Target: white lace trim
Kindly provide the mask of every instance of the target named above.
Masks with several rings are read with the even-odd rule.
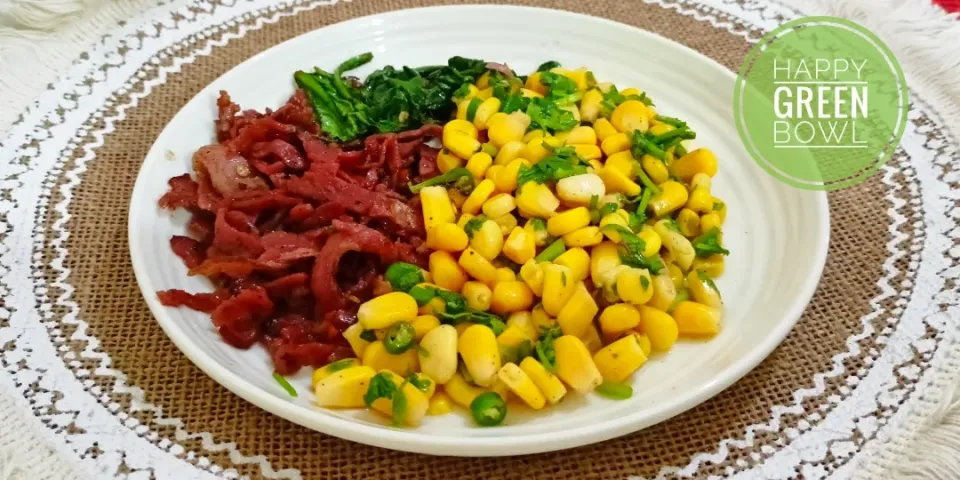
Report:
[[[67,176],[71,181],[60,190],[65,199],[55,207],[61,214],[54,243],[59,258],[51,265],[60,272],[57,284],[65,293],[55,301],[72,309],[67,321],[76,322],[80,338],[89,341],[83,357],[99,359],[102,367],[93,373],[118,377],[115,393],[131,393],[137,401],[134,408],[162,414],[160,407],[146,403],[139,388],[126,386],[124,374],[111,369],[109,357],[97,351],[97,340],[86,335],[86,324],[76,317],[76,305],[68,301],[73,288],[66,282],[68,271],[63,267],[66,207],[85,164],[127,107],[196,56],[209,54],[209,47],[160,70],[160,76],[126,106],[117,106],[118,117],[105,120],[106,128],[98,132],[88,132],[80,126],[111,93],[129,88],[129,79],[145,62],[158,63],[151,53],[175,41],[220,25],[235,26],[229,19],[252,12],[267,1],[253,1],[209,11],[195,12],[181,8],[179,3],[156,9],[104,39],[91,52],[89,61],[77,63],[54,90],[47,92],[12,131],[5,144],[11,155],[2,155],[0,165],[12,192],[15,204],[0,203],[0,226],[9,236],[0,249],[0,295],[14,300],[0,316],[9,318],[10,327],[0,329],[0,344],[17,339],[17,348],[4,355],[4,362],[21,387],[35,383],[47,391],[34,397],[35,404],[51,408],[48,412],[37,411],[37,416],[67,425],[71,422],[89,431],[83,435],[60,434],[64,446],[81,457],[84,465],[108,475],[121,465],[136,471],[149,471],[162,478],[200,478],[204,475],[236,476],[236,472],[212,464],[173,442],[159,440],[147,425],[137,425],[86,378],[91,372],[72,372],[58,359],[54,346],[62,341],[47,302],[34,307],[34,294],[47,295],[18,280],[30,276],[31,251],[44,241],[12,228],[32,224],[47,213],[42,209],[52,183],[38,181],[60,174],[60,151],[77,146],[86,133],[94,134],[95,142],[85,146],[85,156]],[[874,417],[875,407],[907,399],[896,420],[913,400],[904,389],[897,390],[896,366],[912,358],[910,344],[923,334],[923,324],[940,331],[956,320],[956,312],[928,315],[929,298],[942,287],[944,277],[958,274],[945,270],[947,258],[911,259],[914,270],[919,265],[915,283],[924,287],[896,305],[904,316],[884,332],[885,347],[866,376],[850,375],[852,386],[823,419],[804,432],[787,432],[786,445],[775,452],[764,452],[766,458],[760,466],[740,473],[746,477],[780,478],[795,474],[793,468],[805,463],[804,476],[817,479],[827,471],[815,463],[851,447],[842,443],[856,431],[882,437],[892,428],[861,423]],[[919,127],[903,145],[918,173],[907,175],[923,185],[927,233],[919,238],[933,256],[946,241],[950,220],[944,216],[945,197],[925,193],[949,191],[934,175],[928,147],[919,141],[925,133]],[[801,399],[824,392],[824,379],[845,374],[840,355],[857,355],[857,339],[869,337],[876,312],[864,320],[864,331],[848,340],[850,351],[836,356],[833,370],[815,376],[813,388],[794,392],[795,405],[776,407],[769,422],[749,427],[742,438],[722,442],[716,452],[697,455],[686,467],[661,471],[693,474],[701,463],[726,460],[729,448],[752,446],[754,431],[779,431],[781,415],[802,413]],[[705,14],[694,9],[692,2],[655,2],[746,37],[730,17],[767,29],[776,24],[778,15],[790,18],[794,14],[783,7],[715,0],[701,3],[714,10]],[[236,463],[257,463],[270,478],[299,478],[299,472],[290,468],[276,473],[262,456],[244,457],[232,443],[218,443],[207,433],[191,434],[178,427],[176,441],[201,437],[205,449],[226,449]],[[121,58],[112,52],[149,19],[167,18],[173,10],[187,17],[176,25],[165,21],[163,39],[154,28],[148,39]],[[883,181],[890,186],[889,200],[894,203],[892,234],[906,219],[898,211],[903,202],[891,196],[904,186],[893,185],[893,166],[885,167]],[[224,39],[236,38],[282,16],[275,7],[252,27],[244,27]],[[40,148],[28,148],[17,153],[33,159],[29,169],[17,163],[16,148],[32,139],[40,140]],[[930,376],[950,350],[940,349],[931,361]],[[96,442],[105,453],[95,459],[84,454]],[[882,298],[897,294],[896,288],[881,281]],[[883,265],[888,279],[897,274],[893,258]],[[894,248],[903,238],[893,238],[887,249],[902,256],[906,250]],[[83,92],[76,102],[66,99],[65,95],[75,90]],[[907,185],[911,198],[919,194],[914,182]],[[327,3],[317,2],[297,7],[304,11]],[[105,75],[95,70],[100,64],[112,65]],[[81,81],[89,76],[96,80],[92,86],[82,86]],[[57,124],[40,129],[44,117]],[[54,114],[58,105],[64,109],[62,121]],[[178,419],[163,419],[158,421],[180,426]],[[37,211],[30,211],[31,205],[42,205]],[[911,255],[918,256],[920,250],[911,248]],[[940,344],[951,343],[953,339],[943,338]],[[852,452],[843,457],[861,458]],[[20,348],[30,344],[32,352]]]

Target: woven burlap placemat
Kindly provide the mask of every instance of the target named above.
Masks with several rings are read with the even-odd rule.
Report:
[[[73,189],[67,222],[67,262],[79,315],[112,361],[112,367],[126,374],[126,384],[141,388],[147,401],[162,408],[164,416],[179,419],[183,425],[158,424],[155,411],[136,410],[130,396],[114,393],[115,376],[97,374],[98,362],[75,355],[90,345],[72,337],[73,322],[60,322],[67,348],[60,351],[72,369],[87,369],[93,384],[103,392],[103,400],[159,434],[150,440],[161,443],[166,437],[214,462],[256,479],[264,475],[260,462],[237,462],[226,449],[212,449],[202,437],[177,432],[208,432],[217,442],[231,442],[246,455],[263,455],[273,469],[296,468],[306,478],[622,478],[628,475],[655,476],[664,467],[686,465],[696,453],[715,451],[722,440],[742,438],[749,426],[768,422],[774,405],[789,404],[795,391],[810,386],[815,373],[829,371],[835,354],[847,351],[846,339],[862,329],[861,318],[875,309],[870,300],[878,295],[889,240],[895,235],[905,245],[922,232],[910,221],[892,231],[888,197],[898,197],[908,204],[901,208],[907,218],[915,217],[906,190],[890,192],[878,174],[858,187],[829,194],[832,223],[830,251],[823,278],[811,304],[788,338],[760,366],[720,395],[673,419],[626,437],[568,451],[521,457],[492,459],[446,458],[401,453],[352,443],[309,430],[274,416],[240,399],[203,374],[168,340],[144,304],[129,261],[126,211],[141,162],[162,128],[192,96],[227,70],[275,44],[325,25],[377,12],[445,3],[427,0],[340,3],[299,13],[250,32],[181,67],[125,111],[125,116],[105,138]],[[756,33],[734,24],[725,30],[657,5],[609,0],[581,2],[571,0],[521,3],[580,12],[634,25],[696,49],[734,71],[739,67]],[[791,428],[802,430],[831,408],[831,397],[845,393],[846,377],[824,378],[824,393],[805,399],[802,412],[782,412],[776,428],[753,430],[744,445],[728,444],[729,454],[722,463],[702,465],[696,475],[720,474],[758,464]],[[115,100],[124,105],[157,75],[158,66],[169,65],[208,42],[219,42],[226,32],[216,30],[142,68],[131,88]],[[876,316],[872,333],[861,336],[859,348],[843,362],[847,372],[857,372],[872,360],[871,347],[888,318]],[[73,181],[64,173],[53,177],[44,238],[55,238],[55,225],[67,218],[52,207],[62,200],[60,186]],[[43,281],[51,299],[61,295],[54,270],[47,266]],[[80,147],[68,152],[62,172],[69,172],[82,154]],[[888,280],[892,285],[908,281],[907,259],[901,258],[899,276]],[[828,455],[823,468],[833,469],[840,461]],[[47,243],[40,251],[52,258],[54,248]],[[60,319],[69,313],[65,308],[52,313]],[[891,309],[898,297],[885,299]],[[255,24],[255,16],[242,21]],[[185,460],[202,463],[196,456]]]

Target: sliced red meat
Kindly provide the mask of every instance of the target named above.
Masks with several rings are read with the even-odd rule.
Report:
[[[198,185],[188,173],[180,176],[174,177],[168,181],[169,191],[162,196],[158,202],[160,207],[170,209],[183,208],[192,209],[197,207],[198,199]]]
[[[178,257],[180,257],[188,268],[194,268],[202,264],[206,257],[201,250],[200,242],[189,237],[181,236],[173,236],[170,241],[171,248]]]
[[[317,303],[317,312],[320,314],[344,308],[346,304],[343,292],[341,291],[336,279],[341,257],[348,252],[352,251],[369,253],[379,256],[382,263],[388,265],[396,260],[397,250],[394,244],[382,233],[362,225],[335,220],[333,224],[337,233],[331,236],[324,245],[314,264],[314,268],[311,277],[311,288]]]
[[[256,342],[262,336],[263,324],[273,312],[274,305],[263,288],[256,287],[243,290],[237,295],[221,303],[212,313],[212,320],[224,340],[228,343],[239,348],[248,348]]]
[[[184,306],[199,311],[207,313],[213,312],[222,302],[227,296],[221,292],[209,293],[190,293],[183,290],[176,289],[157,291],[158,298],[163,305],[173,307],[179,307]]]

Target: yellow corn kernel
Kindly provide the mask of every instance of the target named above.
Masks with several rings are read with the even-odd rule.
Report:
[[[601,149],[603,153],[609,157],[610,156],[616,153],[629,150],[631,146],[631,139],[624,133],[617,133],[617,134],[606,136],[601,142]]]
[[[542,303],[538,303],[531,311],[531,318],[539,332],[557,325],[555,319],[550,316],[543,307]],[[541,266],[547,263],[548,262],[542,262]]]
[[[492,291],[489,286],[481,282],[473,281],[469,281],[464,284],[461,292],[464,297],[468,307],[477,311],[487,311],[490,307],[492,299]]]
[[[477,139],[479,133],[476,127],[471,122],[463,120],[451,120],[445,124],[443,129],[445,134],[449,132],[460,132],[466,134],[471,138]]]
[[[546,402],[545,398],[529,376],[519,367],[513,363],[507,363],[500,368],[498,376],[502,382],[508,386],[510,390],[532,408],[537,410],[543,408]]]
[[[416,372],[412,374],[407,378],[414,379],[421,385],[426,386],[427,390],[420,390],[428,399],[432,398],[436,392],[437,387],[437,383],[432,378],[427,375],[423,373]]]
[[[455,118],[459,120],[466,120],[469,107],[472,99],[476,95],[472,95],[470,99],[460,100],[462,101],[457,102],[457,110]],[[476,91],[479,92],[479,90]]]
[[[471,219],[475,218],[475,216],[470,214],[462,214],[457,221],[457,226],[461,228],[461,229],[465,229],[466,225]]]
[[[591,354],[594,354],[601,349],[604,345],[597,328],[591,323],[587,327],[584,332],[580,337],[586,347]]]
[[[477,139],[462,131],[456,130],[448,131],[445,127],[443,135],[443,146],[451,152],[462,159],[470,158],[474,154],[481,150],[481,144]],[[454,122],[459,120],[451,120]]]
[[[649,258],[657,254],[661,248],[662,244],[660,237],[658,236],[653,228],[648,225],[643,225],[637,235],[641,239],[645,241],[645,247],[642,253],[642,255]]]
[[[376,373],[375,369],[365,366],[356,366],[337,371],[314,383],[315,401],[318,406],[330,408],[361,408],[365,406],[364,397],[371,379]]]
[[[523,137],[526,127],[522,118],[518,116],[508,115],[507,117],[495,122],[489,122],[488,136],[490,141],[498,148],[502,148],[512,142],[520,141]]]
[[[496,180],[496,188],[498,192],[505,193],[512,193],[517,187],[517,177],[522,166],[530,167],[530,162],[523,158],[517,158],[505,166],[504,170],[499,173]]]
[[[521,188],[517,196],[517,205],[521,212],[532,217],[550,217],[558,208],[560,203],[548,186],[534,182],[527,182]]]
[[[481,90],[487,89],[489,86],[489,79],[491,74],[490,71],[486,71],[476,80],[475,84],[478,89]]]
[[[562,145],[557,139],[542,137],[540,138],[536,138],[528,142],[521,153],[521,157],[525,158],[534,164],[551,155],[552,151],[547,146],[555,148]]]
[[[715,228],[720,229],[722,222],[718,213],[716,212],[711,212],[701,216],[700,223],[702,231],[706,232],[711,230]]]
[[[460,291],[464,284],[469,279],[466,272],[461,267],[453,256],[449,252],[437,250],[431,253],[429,257],[429,269],[434,283],[441,288],[452,291]]]
[[[637,337],[644,355],[649,359],[651,355],[652,351],[652,347],[651,342],[647,335],[641,333],[637,333]]]
[[[512,230],[504,243],[503,250],[503,254],[512,261],[521,265],[533,259],[536,253],[536,247],[533,234],[529,232],[524,228],[517,226]]]
[[[651,126],[649,132],[653,135],[659,135],[675,130],[675,126],[665,123],[658,123]]]
[[[598,171],[603,167],[603,163],[599,160],[595,159],[587,161],[589,165],[592,169],[592,171],[588,169],[588,172],[593,173],[594,173]]]
[[[416,332],[416,338],[418,341],[422,339],[426,333],[440,326],[440,321],[434,315],[418,315],[411,324]]]
[[[649,338],[653,351],[664,352],[670,350],[675,343],[678,337],[678,323],[667,313],[659,309],[647,306],[640,306],[638,309],[640,313],[640,325],[639,329]]]
[[[676,287],[670,275],[667,271],[662,271],[657,275],[653,276],[653,294],[647,304],[652,307],[666,311],[673,303],[677,294]]]
[[[665,261],[665,267],[667,270],[668,274],[673,282],[676,289],[678,290],[684,287],[684,276],[682,270],[676,264],[671,261]]]
[[[485,202],[483,203],[482,210],[485,215],[489,218],[494,218],[509,214],[511,212],[516,208],[516,202],[514,197],[507,193],[500,193],[491,197]]]
[[[589,82],[587,77],[592,76],[592,73],[583,68],[576,70],[563,72],[562,74],[571,80],[576,84],[578,91],[585,91],[588,87]]]
[[[602,376],[584,343],[578,337],[571,335],[565,335],[555,340],[554,347],[556,354],[556,366],[557,376],[576,391],[582,394],[588,393],[598,386],[603,380]]]
[[[496,184],[497,176],[503,171],[505,167],[501,165],[491,165],[486,171],[484,177],[486,179],[492,181]]]
[[[708,213],[713,212],[713,198],[708,189],[700,186],[693,189],[686,204],[687,208],[695,212],[702,213]]]
[[[605,187],[601,178],[594,173],[585,173],[567,177],[562,179],[557,182],[556,187],[557,196],[564,201],[567,205],[578,206],[585,206],[590,204],[591,198],[595,197],[599,198],[605,196]]]
[[[480,386],[487,387],[491,386],[501,366],[501,361],[497,339],[493,332],[489,327],[482,325],[472,325],[463,332],[458,341],[458,350],[470,375],[475,383]]]
[[[362,364],[378,371],[385,369],[390,370],[400,375],[405,376],[418,370],[419,364],[417,349],[412,348],[407,350],[400,354],[392,354],[387,351],[382,341],[377,341],[371,343],[366,349],[362,358]]]
[[[635,100],[629,100],[620,104],[613,112],[610,120],[613,125],[621,132],[632,135],[633,131],[638,130],[644,133],[649,127],[649,113],[646,106],[642,102]]]
[[[477,185],[464,203],[460,210],[464,213],[475,215],[480,212],[482,206],[494,192],[496,187],[493,181],[487,180],[483,180]]]
[[[501,314],[527,310],[533,305],[533,294],[531,290],[524,282],[515,280],[497,282],[493,289],[493,296],[491,304],[491,311]]]
[[[454,222],[456,218],[454,208],[448,195],[447,189],[442,186],[430,186],[423,188],[420,192],[420,196],[425,226],[428,231],[439,224],[450,223]]]
[[[519,366],[522,371],[527,375],[549,403],[554,404],[558,403],[566,393],[566,389],[558,377],[546,370],[541,363],[532,357],[526,357],[521,362]]]
[[[445,393],[456,403],[465,408],[470,408],[470,405],[475,398],[487,390],[470,384],[458,373],[453,375],[451,379],[445,384],[444,389]]]
[[[693,300],[699,303],[710,307],[721,308],[723,304],[719,293],[714,287],[709,279],[704,273],[695,271],[690,271],[686,277],[686,281]]]
[[[525,84],[525,88],[532,91],[536,92],[542,95],[547,93],[547,89],[545,85],[542,84],[541,79],[542,72],[535,72],[527,77]]]
[[[664,247],[668,250],[670,256],[681,269],[685,271],[689,270],[695,257],[695,251],[690,241],[679,232],[672,229],[667,220],[660,220],[653,226],[654,230],[660,238]]]
[[[590,272],[591,280],[597,288],[602,287],[611,280],[615,282],[615,278],[611,279],[608,278],[608,273],[622,264],[619,255],[617,245],[612,242],[607,241],[594,246],[591,251],[591,263]]]
[[[561,131],[553,133],[553,138],[562,145],[566,143],[566,139],[570,132],[568,131]]]
[[[455,207],[455,210],[462,207],[468,197],[459,191],[460,190],[453,189],[449,191],[449,196],[451,201]]]
[[[579,110],[575,104],[569,104],[558,108],[570,112],[578,124],[581,120]]]
[[[593,127],[601,144],[608,138],[620,134],[614,126],[606,118],[599,118],[593,123]],[[605,154],[606,150],[604,150]]]
[[[537,325],[533,322],[533,317],[530,311],[519,311],[517,312],[513,312],[508,318],[506,324],[508,329],[514,327],[518,329],[527,338],[531,340],[536,340],[537,336]]]
[[[617,277],[616,286],[616,290],[621,299],[635,305],[642,305],[649,301],[653,294],[652,279],[647,269],[631,268],[620,273]]]
[[[528,219],[524,226],[524,229],[533,235],[535,244],[538,247],[546,246],[551,237],[547,231],[545,222],[541,219]]]
[[[545,137],[546,133],[544,130],[538,130],[532,130],[524,135],[521,141],[526,145],[526,144],[535,139],[541,139]]]
[[[521,278],[536,296],[542,296],[543,290],[544,273],[542,268],[535,260],[531,259],[522,265],[519,273]]]
[[[678,328],[679,334],[688,337],[696,337],[711,336],[719,333],[722,313],[721,309],[711,307],[691,301],[685,301],[677,305],[672,314]]]
[[[715,176],[717,171],[717,159],[713,152],[705,148],[699,148],[688,153],[675,161],[670,165],[670,169],[673,174],[684,182],[689,182],[696,173],[703,173],[711,177]]]
[[[613,193],[623,193],[629,196],[636,196],[642,191],[640,186],[618,170],[605,166],[598,172],[603,181],[607,191]]]
[[[419,342],[419,348],[414,349],[417,353],[421,372],[440,384],[446,384],[457,371],[458,361],[458,332],[455,327],[448,325],[440,325],[427,332]],[[467,325],[466,322],[459,325]]]
[[[507,236],[511,232],[518,226],[518,222],[516,217],[511,213],[490,219],[496,223],[500,229],[502,236]]]
[[[451,151],[443,147],[438,154],[437,161],[438,168],[441,173],[446,173],[456,168],[462,167],[464,164],[464,160],[451,152]]]
[[[426,414],[429,407],[429,398],[415,386],[404,379],[407,374],[399,375],[387,369],[382,369],[377,373],[385,373],[389,375],[390,379],[402,392],[406,398],[406,412],[403,423],[410,426],[418,426]],[[392,399],[383,398],[379,398],[372,403],[371,408],[387,416],[391,416],[393,411],[392,404]]]
[[[522,141],[512,141],[507,143],[501,147],[494,161],[495,165],[505,166],[520,157],[520,155],[525,145]]]
[[[643,350],[641,341],[638,334],[631,334],[620,339],[603,348],[594,355],[593,359],[604,380],[610,382],[622,382],[647,361],[647,357]]]
[[[343,331],[343,336],[349,343],[354,353],[357,357],[362,357],[364,351],[371,342],[360,337],[364,330],[363,326],[358,323],[355,323]]]
[[[654,183],[661,184],[669,179],[669,172],[663,161],[648,154],[646,154],[641,157],[641,165],[643,169]]]
[[[682,234],[687,237],[694,237],[700,234],[700,219],[697,213],[689,208],[683,208],[677,215],[676,222]]]
[[[483,222],[478,229],[473,232],[473,236],[470,240],[470,247],[489,261],[495,259],[501,252],[503,245],[503,237],[500,227],[493,221],[488,219]]]
[[[553,261],[556,264],[565,266],[570,269],[574,281],[581,281],[586,279],[588,275],[590,266],[590,255],[582,248],[577,247],[568,249]]]
[[[698,173],[692,176],[690,181],[689,188],[692,191],[698,188],[703,188],[708,191],[710,191],[712,184],[712,179],[710,176],[703,173]]]
[[[311,385],[315,387],[319,382],[335,373],[349,368],[358,367],[362,365],[358,358],[346,358],[329,364],[315,370],[311,378]]]
[[[688,199],[688,193],[685,187],[681,183],[674,181],[669,181],[659,184],[660,192],[653,195],[649,203],[649,209],[656,217],[660,217],[672,212],[684,206]]]
[[[496,278],[496,267],[482,255],[472,248],[468,247],[459,257],[459,265],[472,277],[488,285],[494,285]]]
[[[391,292],[367,301],[360,305],[357,315],[360,324],[367,330],[374,330],[387,328],[400,321],[411,321],[416,317],[417,309],[416,301],[408,294],[401,292]]]
[[[603,235],[598,226],[587,226],[561,236],[567,247],[589,247],[597,245],[603,241]]]
[[[577,207],[558,214],[547,220],[547,230],[549,234],[556,237],[561,236],[587,226],[590,224],[590,211],[585,207]]]
[[[627,88],[620,92],[623,96],[628,96],[635,95],[640,96],[643,92],[638,89],[634,87],[629,87],[631,88]]]
[[[724,273],[724,256],[719,254],[715,254],[704,258],[698,257],[693,261],[692,268],[695,271],[699,271],[704,273],[711,278],[718,278]]]
[[[636,328],[640,321],[640,315],[638,309],[632,305],[623,303],[619,303],[608,306],[604,309],[599,318],[601,329],[605,336],[613,336],[632,329]]]
[[[725,220],[727,212],[727,207],[725,203],[717,197],[713,197],[713,205],[714,203],[713,212],[719,216],[720,223],[722,224]]]
[[[583,282],[577,282],[573,294],[560,311],[557,316],[557,321],[565,335],[573,335],[579,337],[583,335],[591,324],[599,309],[595,301]]]
[[[535,91],[524,88],[522,88],[520,92],[523,97],[530,98],[536,98],[543,97],[543,95]]]
[[[611,168],[617,170],[629,179],[635,178],[637,174],[637,163],[628,149],[608,156],[604,165],[605,168]]]
[[[493,159],[487,152],[478,152],[471,156],[467,162],[466,167],[472,174],[477,181],[483,179],[488,168],[492,165]]]
[[[440,297],[435,297],[426,304],[418,309],[418,315],[433,315],[445,312],[445,308],[446,304]],[[431,284],[419,284],[425,286],[435,287],[435,285]]]
[[[454,100],[460,104],[463,100],[468,100],[476,96],[479,91],[479,88],[472,84],[468,85],[468,90],[467,94],[463,97],[454,97]]]
[[[426,246],[432,249],[453,252],[462,251],[467,245],[470,239],[462,228],[453,223],[443,223],[428,229],[427,233]]]
[[[490,98],[483,100],[481,104],[477,107],[473,120],[473,124],[476,128],[481,130],[487,128],[487,122],[495,113],[499,112],[501,105],[501,101],[495,97],[490,97]]]
[[[535,338],[527,336],[525,332],[519,327],[508,326],[497,338],[498,344],[503,347],[510,348],[516,348],[525,341],[533,341]],[[524,312],[516,312],[520,314]]]
[[[594,144],[576,144],[571,146],[573,146],[576,154],[580,157],[587,161],[598,160],[603,156],[601,148]]]
[[[510,268],[504,267],[497,267],[495,274],[495,284],[506,281],[516,281],[516,275]]]
[[[590,89],[583,94],[580,105],[580,111],[581,119],[585,122],[597,122],[600,114],[601,104],[603,97],[602,93],[596,89]]]
[[[610,225],[618,225],[627,229],[629,225],[629,214],[626,210],[620,209],[606,215],[600,220],[599,227],[602,233],[613,242],[619,243],[622,240],[620,234],[612,228],[604,228]]]
[[[577,284],[574,280],[572,274],[569,268],[561,265],[546,263],[542,265],[544,272],[544,278],[542,302],[545,310],[550,316],[556,316],[562,309],[574,294]]]
[[[452,400],[445,393],[439,392],[430,398],[427,414],[433,416],[438,416],[447,414],[452,411]]]
[[[485,87],[487,88],[483,88],[477,93],[476,98],[479,98],[481,100],[485,100],[492,97],[493,95],[493,88],[491,87]]]

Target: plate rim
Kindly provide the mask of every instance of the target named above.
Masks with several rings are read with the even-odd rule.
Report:
[[[223,387],[261,409],[304,427],[343,439],[388,449],[433,455],[478,457],[523,455],[561,450],[592,444],[629,434],[663,422],[712,398],[738,381],[768,357],[794,327],[806,310],[822,278],[830,243],[830,216],[827,192],[810,192],[815,199],[820,228],[824,233],[817,239],[814,275],[809,276],[798,291],[797,299],[779,326],[772,330],[765,341],[719,373],[715,380],[688,392],[677,401],[653,408],[642,417],[626,416],[556,432],[505,436],[462,437],[445,434],[423,434],[414,429],[402,429],[359,422],[286,401],[254,385],[220,364],[191,340],[188,333],[166,318],[165,309],[156,296],[146,293],[156,291],[147,275],[144,255],[134,241],[135,228],[142,223],[135,207],[144,195],[141,183],[148,181],[142,174],[146,161],[164,148],[154,141],[138,172],[128,209],[128,240],[131,262],[140,292],[157,323],[183,354],[202,371]],[[188,104],[243,64],[257,60],[304,36],[323,29],[351,23],[364,23],[379,18],[383,21],[401,21],[408,16],[430,11],[524,11],[602,23],[609,27],[645,36],[652,41],[671,45],[735,79],[736,74],[709,57],[689,47],[642,28],[591,15],[547,8],[509,5],[444,5],[397,10],[348,19],[306,32],[279,43],[235,65],[204,87],[184,105]],[[161,137],[179,114],[178,110],[156,138]]]

